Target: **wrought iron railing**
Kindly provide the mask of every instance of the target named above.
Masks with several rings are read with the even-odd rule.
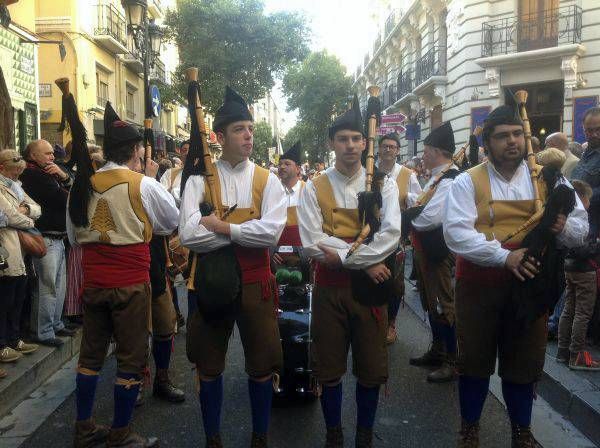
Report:
[[[399,99],[412,92],[414,87],[413,81],[414,77],[412,68],[399,73],[398,77],[397,98]]]
[[[482,28],[482,53],[484,57],[558,46],[566,44],[581,42],[582,20],[582,9],[575,5],[571,5],[513,17],[504,18],[483,23]]]
[[[445,74],[445,57],[441,47],[432,47],[416,62],[416,70],[415,85],[418,86],[433,76],[436,76]]]
[[[114,5],[110,4],[96,5],[97,15],[97,20],[96,27],[94,30],[94,35],[109,35],[122,44],[123,46],[127,46],[126,21],[124,17]]]
[[[384,108],[391,106],[398,100],[397,95],[397,85],[396,83],[392,81],[385,87],[384,92],[386,93],[385,98],[386,101],[383,103]]]
[[[396,23],[396,11],[392,11],[388,17],[385,24],[385,36],[387,37],[391,32],[394,28]]]
[[[135,59],[141,62],[143,61],[143,57],[141,51],[138,50],[135,45],[133,38],[130,34],[127,38],[127,47],[130,59]]]

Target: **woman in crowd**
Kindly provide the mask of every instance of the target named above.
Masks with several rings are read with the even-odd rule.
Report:
[[[41,215],[41,209],[23,190],[17,179],[25,167],[25,162],[16,150],[5,149],[0,152],[0,209],[6,217],[6,227],[0,228],[0,244],[8,253],[8,268],[0,271],[0,362],[4,363],[17,361],[23,354],[27,354],[37,350],[38,346],[34,344],[28,344],[19,339],[19,325],[21,312],[26,295],[26,270],[19,240],[18,229],[30,229],[34,227],[34,221]]]

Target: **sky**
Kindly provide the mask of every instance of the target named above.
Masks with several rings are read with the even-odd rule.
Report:
[[[265,0],[266,12],[282,11],[298,11],[304,13],[307,17],[313,33],[311,49],[316,51],[326,49],[337,56],[346,67],[349,74],[353,73],[362,60],[371,44],[371,34],[365,25],[368,20],[370,0]],[[296,122],[296,114],[286,112],[287,105],[278,83],[273,93],[274,100],[282,113],[286,122],[284,127],[287,131]]]

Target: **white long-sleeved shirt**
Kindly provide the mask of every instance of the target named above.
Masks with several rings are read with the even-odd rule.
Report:
[[[160,235],[170,235],[177,228],[179,217],[179,212],[177,208],[173,197],[161,184],[151,177],[143,176],[140,187],[142,204],[147,215],[153,230],[153,234]],[[71,244],[77,244],[74,227],[67,208],[67,213],[66,226],[69,240]],[[96,172],[102,172],[117,169],[129,169],[128,167],[109,161],[101,168]]]
[[[467,173],[462,173],[453,182],[447,198],[446,212],[444,218],[444,238],[451,251],[478,265],[490,267],[503,267],[510,251],[503,248],[498,240],[487,241],[485,234],[478,232],[474,226],[477,219],[477,211],[475,201],[475,190],[471,176]],[[487,167],[490,180],[492,199],[498,201],[511,200],[532,200],[534,196],[533,188],[527,164],[523,161],[511,179],[507,180],[495,169],[492,163],[488,162]],[[567,247],[575,247],[583,245],[589,230],[587,213],[580,200],[576,196],[576,207],[568,217],[563,230],[557,237],[559,243]],[[559,181],[571,186],[569,181]]]
[[[446,202],[447,196],[454,179],[443,179],[437,186],[434,195],[426,205],[423,210],[412,222],[413,227],[419,231],[429,231],[440,227],[442,224],[446,206]],[[431,170],[431,178],[423,188],[423,191],[427,191],[433,183],[438,175],[447,167],[446,163]],[[451,169],[458,169],[455,165],[451,165]]]
[[[398,247],[401,229],[401,219],[396,182],[386,178],[382,192],[381,227],[372,240],[368,245],[363,244],[346,260],[346,254],[352,245],[339,238],[330,236],[323,232],[323,216],[317,200],[316,189],[312,181],[308,182],[301,192],[297,211],[298,217],[300,234],[305,254],[318,260],[323,260],[323,253],[318,247],[319,243],[337,251],[344,267],[351,269],[363,269],[382,261]],[[365,171],[362,167],[354,176],[348,177],[339,172],[335,167],[330,167],[322,174],[328,176],[334,193],[336,205],[341,208],[357,209],[358,205],[357,194],[365,189]]]
[[[415,205],[418,197],[423,191],[419,183],[415,172],[413,171],[410,176],[409,181],[409,185],[407,197],[407,207],[411,207]],[[388,175],[389,178],[396,181],[402,169],[408,169],[403,167],[397,163],[395,163],[393,169]]]
[[[293,207],[298,205],[299,200],[300,192],[302,188],[302,181],[298,180],[294,186],[290,189],[284,186],[284,189],[286,197],[286,201],[287,207]]]
[[[160,179],[160,183],[169,191],[175,200],[178,207],[181,201],[180,192],[181,183],[182,175],[182,170],[179,170],[176,176],[173,180],[171,178],[173,170],[172,167],[164,172]]]
[[[181,244],[196,252],[206,253],[228,245],[233,242],[245,247],[268,247],[275,246],[278,241],[285,226],[287,217],[287,203],[284,190],[280,181],[274,174],[270,173],[262,196],[261,218],[247,221],[241,224],[230,224],[230,236],[217,234],[206,229],[200,222],[202,216],[199,209],[200,203],[204,202],[204,177],[199,175],[188,177],[181,201],[181,208],[179,233]],[[223,204],[230,207],[236,204],[238,208],[250,208],[252,204],[253,177],[255,164],[248,160],[241,162],[233,167],[226,161],[220,160],[215,163],[218,171],[221,191],[221,200]]]

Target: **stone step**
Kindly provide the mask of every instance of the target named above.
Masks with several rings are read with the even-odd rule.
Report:
[[[65,343],[59,348],[42,346],[34,353],[24,356],[14,363],[7,363],[0,365],[9,375],[5,378],[0,380],[0,417],[5,415],[43,383],[69,360],[79,353],[81,338],[81,331],[77,331],[74,336],[61,338]]]

